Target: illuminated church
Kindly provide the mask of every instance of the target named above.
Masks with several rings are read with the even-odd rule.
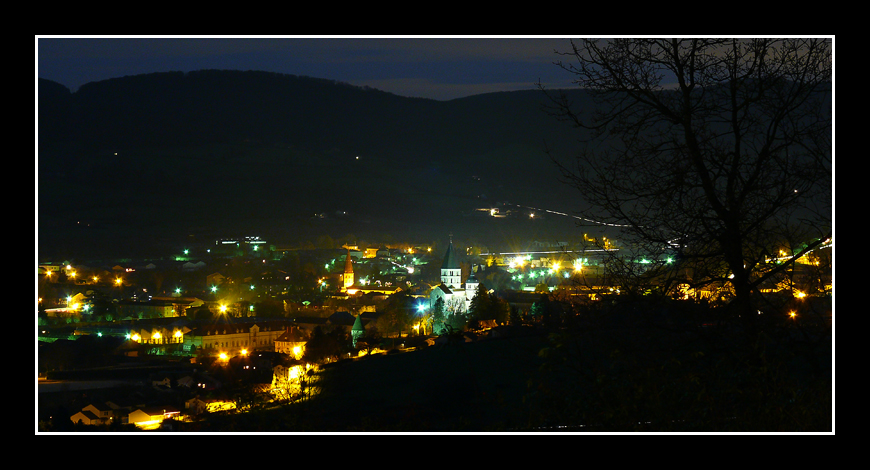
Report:
[[[441,267],[441,283],[432,289],[430,296],[430,308],[434,307],[438,299],[443,299],[446,313],[460,312],[464,313],[469,311],[471,302],[476,294],[479,283],[475,276],[473,267],[469,276],[465,283],[461,283],[462,270],[451,239]]]
[[[345,261],[345,265],[343,273],[339,275],[339,282],[341,291],[346,292],[354,291],[354,282],[353,263],[349,248]]]

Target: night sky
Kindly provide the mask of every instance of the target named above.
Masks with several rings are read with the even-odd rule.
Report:
[[[137,74],[208,69],[255,70],[330,79],[361,86],[367,86],[403,96],[446,100],[488,92],[534,89],[539,80],[550,88],[569,87],[570,77],[552,63],[559,58],[554,52],[570,50],[568,38],[540,37],[445,37],[316,37],[294,38],[258,37],[82,37],[37,36],[36,41],[37,77],[55,81],[75,91],[85,83]]]

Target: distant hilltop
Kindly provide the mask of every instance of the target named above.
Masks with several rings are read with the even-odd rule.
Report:
[[[115,243],[127,236],[168,235],[185,236],[195,230],[219,233],[229,230],[256,231],[277,240],[298,232],[339,235],[391,230],[398,236],[432,230],[437,238],[447,229],[462,233],[463,213],[501,199],[542,205],[560,203],[560,210],[569,210],[570,190],[556,183],[559,174],[544,152],[546,148],[565,149],[574,144],[574,131],[542,110],[547,96],[536,90],[484,94],[448,101],[410,98],[330,80],[266,72],[205,70],[146,74],[87,83],[74,92],[57,83],[40,78],[38,89],[38,183],[40,244],[46,247],[62,242],[69,246],[101,236]],[[315,213],[346,213],[340,220],[314,218]]]
[[[504,149],[520,146],[543,150],[544,141],[566,140],[565,129],[541,109],[547,98],[538,90],[484,94],[444,102],[419,98],[408,98],[366,87],[358,87],[337,81],[269,72],[204,70],[193,72],[166,72],[130,76],[88,83],[73,94],[61,84],[39,79],[39,142],[76,142],[94,149],[137,146],[146,147],[244,141],[288,145],[311,152],[384,159],[413,164],[433,158],[446,159],[450,162],[480,159]]]

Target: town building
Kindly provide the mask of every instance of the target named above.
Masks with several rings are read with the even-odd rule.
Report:
[[[230,357],[237,355],[244,350],[251,352],[257,350],[273,351],[275,347],[275,342],[286,330],[289,325],[288,321],[275,320],[271,321],[211,322],[191,326],[191,330],[183,336],[184,350],[188,352],[202,352],[207,355],[214,356],[225,354]]]
[[[297,326],[288,326],[285,332],[275,340],[275,352],[289,355],[298,360],[304,355],[304,347],[308,339],[302,333]]]
[[[345,265],[343,273],[340,276],[340,291],[347,292],[351,291],[354,285],[353,258],[351,255],[350,249],[348,249],[347,255],[345,261]]]
[[[441,283],[433,288],[430,294],[430,308],[432,308],[439,299],[443,300],[446,312],[451,313],[464,313],[469,310],[471,302],[476,294],[479,283],[476,278],[473,266],[469,276],[463,284],[462,279],[462,269],[451,239],[441,266],[440,275]]]

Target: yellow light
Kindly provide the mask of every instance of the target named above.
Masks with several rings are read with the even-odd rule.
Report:
[[[121,285],[122,281],[121,278],[116,278],[115,281],[116,285]]]
[[[223,352],[222,351],[219,355],[219,358],[222,360],[227,360],[228,358],[227,354]]]
[[[225,305],[220,305],[219,309],[221,313],[225,313],[227,310],[227,306]]]
[[[179,330],[177,330],[174,334],[175,337],[178,338],[182,336],[182,332]]]
[[[294,356],[298,358],[301,354],[301,347],[299,346],[295,346],[292,350]]]
[[[578,259],[574,261],[573,265],[573,269],[576,271],[581,271],[582,269],[582,260]]]
[[[152,339],[157,340],[158,340],[161,338],[161,334],[160,333],[155,331],[152,335]]]
[[[248,353],[247,349],[243,349],[240,351],[241,355],[246,356]]]
[[[799,299],[806,297],[806,293],[805,293],[801,291],[795,291],[794,296]]]
[[[795,318],[796,317],[796,313],[795,311],[791,311],[790,310],[789,315],[791,318]]]
[[[138,342],[140,339],[140,335],[136,333],[133,333],[131,336],[131,340]]]

